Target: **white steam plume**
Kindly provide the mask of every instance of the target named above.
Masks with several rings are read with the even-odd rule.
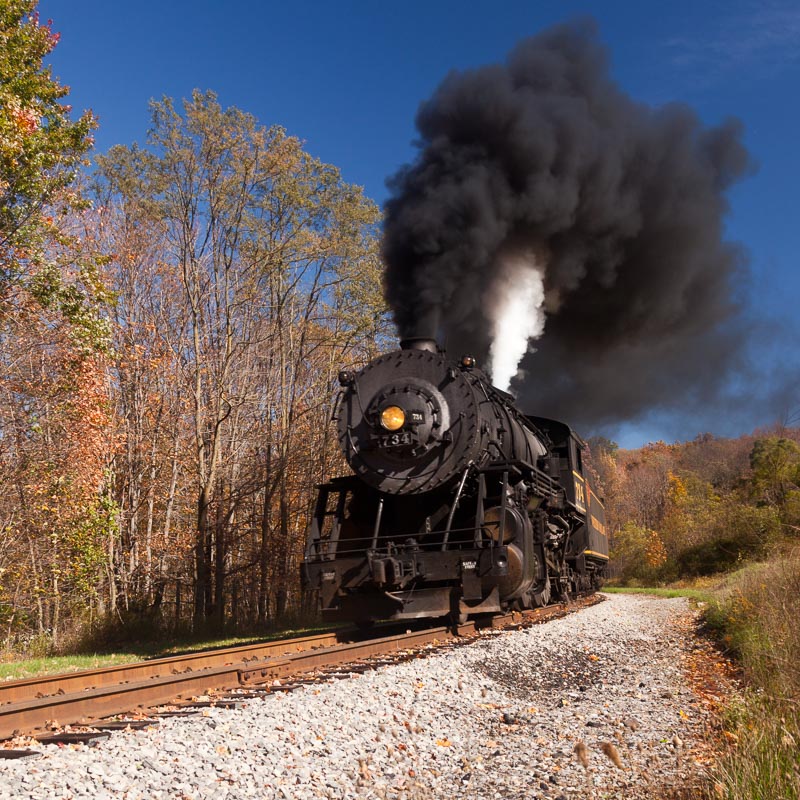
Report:
[[[489,316],[493,326],[493,338],[489,353],[490,367],[493,383],[500,389],[508,391],[511,381],[517,373],[519,364],[527,350],[529,341],[542,335],[545,324],[543,267],[532,253],[502,257],[498,278],[494,285],[489,306]]]

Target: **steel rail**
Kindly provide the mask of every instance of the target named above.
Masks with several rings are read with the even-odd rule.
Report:
[[[276,649],[283,647],[283,653],[254,657],[251,646],[217,651],[217,663],[196,661],[186,670],[187,657],[159,660],[163,668],[161,673],[99,686],[93,684],[101,670],[67,674],[72,681],[85,677],[83,683],[69,684],[78,687],[68,691],[63,688],[46,696],[30,697],[0,705],[0,741],[16,735],[69,725],[90,723],[108,716],[124,714],[219,691],[277,682],[328,667],[345,665],[365,659],[475,635],[483,625],[470,621],[455,628],[439,627],[353,642],[319,645],[319,640],[325,636],[271,643]],[[551,606],[539,609],[494,617],[488,625],[499,628],[522,626],[532,621],[544,621],[570,613],[570,606]],[[286,653],[286,646],[297,647],[301,641],[308,645],[305,649]],[[586,600],[573,604],[571,610],[576,610],[588,604]],[[244,657],[232,661],[232,653],[237,651]],[[196,656],[214,657],[214,651]],[[170,668],[170,664],[184,666]]]
[[[0,683],[0,704],[13,703],[54,694],[80,691],[186,672],[233,664],[337,644],[354,632],[338,630],[311,636],[255,643],[251,644],[136,662],[95,669],[56,674]]]

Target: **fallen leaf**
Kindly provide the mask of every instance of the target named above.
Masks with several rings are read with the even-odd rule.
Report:
[[[602,752],[620,769],[624,769],[618,752],[616,748],[612,743],[605,742],[600,745]]]
[[[585,745],[581,740],[574,746],[574,751],[579,762],[584,768],[588,768],[589,763],[587,749]]]

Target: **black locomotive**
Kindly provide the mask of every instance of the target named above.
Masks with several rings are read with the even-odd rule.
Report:
[[[521,414],[510,395],[495,388],[470,356],[452,363],[429,338],[402,341],[401,349],[379,357],[355,375],[343,372],[339,377],[342,387],[337,415],[340,445],[354,475],[336,478],[320,487],[301,573],[304,587],[318,590],[324,617],[367,624],[374,620],[448,616],[461,622],[471,615],[534,607],[599,588],[609,556],[603,507],[583,474],[581,439],[564,423]]]

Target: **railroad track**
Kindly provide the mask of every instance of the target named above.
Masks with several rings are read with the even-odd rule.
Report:
[[[357,663],[356,672],[371,668],[370,659],[380,659],[374,666],[386,663],[386,657],[396,653],[412,657],[417,649],[433,644],[472,641],[484,627],[503,628],[523,627],[556,618],[599,601],[597,596],[582,598],[567,606],[555,606],[523,612],[515,612],[483,621],[470,621],[456,628],[442,627],[423,629],[358,641],[342,641],[355,636],[353,631],[336,631],[313,636],[276,641],[141,662],[100,669],[48,676],[0,684],[0,740],[7,740],[22,734],[31,734],[43,741],[55,739],[49,732],[56,728],[78,725],[107,730],[127,726],[128,722],[107,719],[116,716],[138,714],[161,705],[176,704],[180,706],[233,705],[252,694],[206,701],[190,700],[223,691],[266,688],[270,691],[286,690],[280,682],[318,671]]]

